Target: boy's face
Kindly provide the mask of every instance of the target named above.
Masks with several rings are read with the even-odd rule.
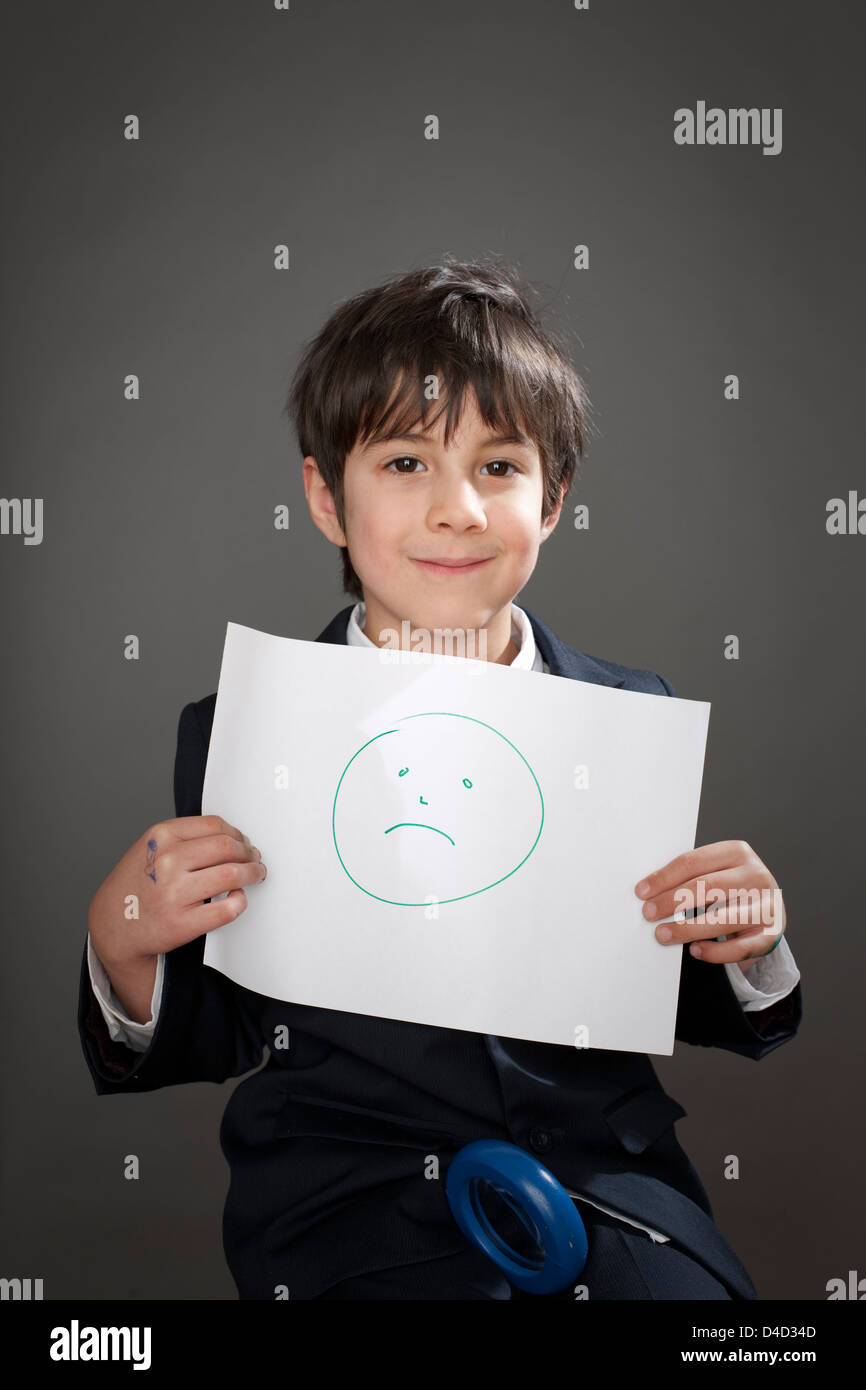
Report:
[[[399,630],[403,619],[408,619],[412,629],[487,629],[487,660],[512,661],[510,604],[534,571],[540,545],[556,526],[563,500],[542,525],[543,478],[540,455],[533,442],[494,442],[496,433],[483,424],[474,394],[467,390],[460,422],[447,450],[444,445],[444,413],[429,430],[365,446],[357,444],[346,458],[344,474],[345,532],[338,523],[332,498],[311,456],[304,460],[305,489],[313,520],[334,544],[346,544],[363,587],[366,610],[365,634],[378,644],[384,627]],[[473,563],[455,567],[454,561]]]

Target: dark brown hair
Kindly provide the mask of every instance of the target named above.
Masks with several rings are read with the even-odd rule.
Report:
[[[546,520],[575,476],[585,450],[590,408],[584,384],[550,330],[543,330],[529,302],[538,292],[521,280],[516,268],[488,257],[465,263],[446,256],[443,262],[395,276],[339,305],[302,355],[291,384],[286,410],[293,422],[302,456],[313,455],[333,498],[338,521],[345,532],[343,485],[345,459],[357,443],[377,442],[406,433],[422,421],[428,430],[446,409],[445,446],[459,424],[466,387],[474,389],[483,423],[504,433],[525,433],[539,450],[544,482],[542,521]],[[343,547],[343,589],[358,600],[364,596],[347,547]],[[425,379],[435,374],[439,381],[439,399],[425,397]]]

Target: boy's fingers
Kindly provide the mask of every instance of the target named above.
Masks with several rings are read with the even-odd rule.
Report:
[[[226,834],[250,844],[249,839],[241,830],[218,815],[212,814],[203,816],[180,817],[163,823],[176,837],[184,839],[194,839],[207,835]]]
[[[178,900],[181,906],[204,903],[226,893],[230,894],[263,881],[267,874],[266,865],[257,861],[245,863],[223,864],[201,869],[186,876],[179,891],[180,895]]]
[[[643,899],[654,898],[665,892],[671,891],[693,879],[709,873],[732,868],[747,862],[755,856],[745,841],[722,841],[699,847],[680,854],[659,869],[649,874],[635,886],[635,894]]]
[[[760,925],[745,917],[741,918],[719,911],[716,920],[708,921],[706,916],[698,916],[681,923],[670,921],[657,926],[655,930],[656,939],[665,944],[686,944],[694,942],[702,943],[724,935],[731,941],[750,936],[767,939],[780,935],[784,928],[780,917]],[[736,932],[736,926],[749,927],[751,931]]]
[[[762,933],[741,933],[721,941],[713,939],[692,943],[687,947],[693,956],[708,963],[721,964],[730,964],[759,958],[770,953],[778,943],[781,934],[774,937],[766,936]]]
[[[657,922],[676,913],[700,910],[707,913],[721,913],[725,908],[740,907],[745,920],[747,911],[763,912],[765,903],[765,895],[778,887],[765,865],[756,868],[738,866],[678,884],[675,890],[663,892],[644,901],[643,916],[649,921]],[[761,920],[757,914],[752,920]]]
[[[186,841],[166,851],[162,860],[164,868],[173,862],[179,869],[189,872],[233,862],[261,861],[262,856],[259,849],[248,842],[239,840],[229,834],[218,834]]]

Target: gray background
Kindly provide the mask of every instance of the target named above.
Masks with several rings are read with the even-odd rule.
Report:
[[[662,1083],[689,1111],[676,1130],[709,1190],[717,1221],[766,1298],[823,1299],[828,1278],[866,1269],[862,1217],[862,833],[863,537],[826,535],[826,500],[865,485],[862,461],[862,200],[858,9],[838,3],[593,3],[586,14],[562,3],[294,3],[287,14],[264,3],[16,4],[5,8],[2,494],[45,498],[44,543],[1,536],[4,682],[3,1275],[43,1277],[46,1298],[235,1298],[219,1232],[228,1175],[217,1130],[232,1084],[97,1098],[79,1046],[74,1013],[89,898],[149,822],[171,816],[175,733],[181,706],[216,689],[226,621],[312,640],[343,604],[338,559],[307,514],[297,450],[281,408],[298,352],[342,298],[442,255],[500,254],[546,290],[550,324],[568,333],[593,401],[598,437],[534,576],[518,599],[582,651],[665,674],[683,697],[713,702],[697,844],[743,837],[763,856],[785,892],[791,947],[802,973],[805,1018],[798,1036],[758,1064],[726,1051],[685,1047],[654,1061]],[[697,103],[784,108],[783,148],[674,146],[673,111]],[[574,531],[567,510],[581,500],[591,507],[590,532]],[[141,402],[122,400],[125,373],[141,375]],[[272,530],[273,506],[291,506],[290,533]],[[590,244],[590,271],[572,269],[572,246]],[[140,142],[122,139],[123,116],[141,116]],[[123,660],[125,634],[140,634],[141,661]],[[727,372],[741,376],[740,402],[722,399]],[[272,247],[290,245],[291,270],[273,270]],[[725,634],[740,634],[740,661],[722,659]],[[141,1180],[123,1180],[125,1154],[141,1156]],[[740,1181],[722,1177],[727,1153],[741,1156]],[[441,119],[439,142],[422,138],[428,112]]]

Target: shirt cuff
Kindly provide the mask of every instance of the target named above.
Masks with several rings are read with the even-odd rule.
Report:
[[[800,973],[784,934],[778,945],[771,954],[760,957],[746,976],[737,962],[726,963],[725,968],[735,994],[746,1012],[763,1009],[789,995],[800,979]]]
[[[156,1024],[162,992],[165,955],[159,953],[155,981],[151,1004],[151,1019],[144,1024],[130,1019],[113,990],[107,973],[94,948],[88,931],[87,944],[88,969],[93,990],[102,1012],[112,1040],[122,1043],[136,1051],[143,1052],[150,1046]]]

